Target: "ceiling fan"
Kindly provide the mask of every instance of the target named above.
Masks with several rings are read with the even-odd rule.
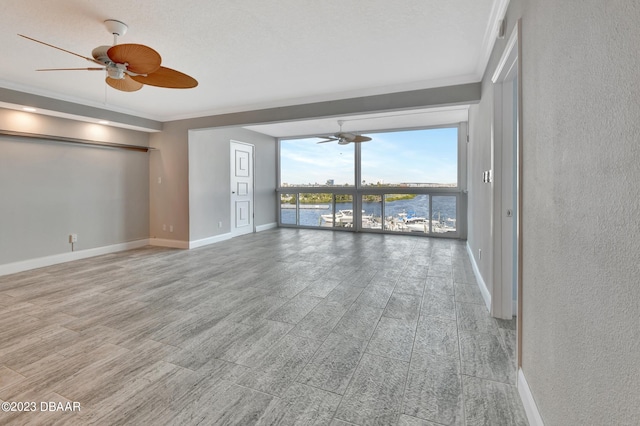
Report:
[[[78,68],[40,69],[36,71],[67,71],[71,70],[100,71],[107,71],[106,84],[118,90],[129,92],[140,90],[145,85],[168,88],[192,88],[197,86],[198,82],[193,78],[181,72],[161,66],[161,56],[153,49],[147,46],[139,44],[117,44],[117,37],[125,34],[128,28],[126,24],[120,21],[109,19],[104,22],[107,29],[114,37],[113,46],[99,46],[92,50],[92,57],[87,57],[21,34],[17,34],[24,38],[74,55],[101,66],[100,67]]]
[[[339,145],[346,145],[350,143],[358,143],[370,141],[373,139],[366,136],[359,135],[352,133],[342,131],[343,120],[339,120],[338,123],[340,127],[340,131],[331,137],[323,136],[318,136],[319,138],[323,138],[328,140],[321,141],[316,143],[325,143],[335,141],[337,140]]]

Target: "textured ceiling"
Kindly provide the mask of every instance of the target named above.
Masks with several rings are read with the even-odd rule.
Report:
[[[418,89],[480,81],[495,35],[496,24],[506,0],[272,0],[136,0],[1,0],[0,5],[0,42],[3,47],[0,65],[0,87],[7,88],[136,115],[161,121]],[[200,82],[198,88],[186,90],[165,89],[146,86],[138,92],[124,93],[105,86],[103,73],[78,71],[36,72],[37,68],[86,67],[92,65],[78,57],[17,37],[20,33],[86,56],[98,45],[112,44],[113,38],[103,26],[104,19],[118,19],[130,25],[127,34],[119,38],[119,43],[137,43],[149,45],[162,55],[163,65],[189,74]]]

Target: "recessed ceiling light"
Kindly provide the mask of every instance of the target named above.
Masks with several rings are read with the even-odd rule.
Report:
[[[31,107],[23,107],[23,110],[27,112],[35,112],[36,110],[35,108]]]
[[[110,124],[110,122],[105,120],[101,120],[97,122],[100,124],[106,125]]]

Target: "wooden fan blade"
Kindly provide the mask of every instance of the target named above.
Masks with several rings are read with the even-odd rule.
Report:
[[[92,67],[88,68],[66,68],[46,69],[38,69],[35,71],[64,71],[75,70],[96,71],[103,71],[106,69],[104,68],[95,67]]]
[[[131,92],[139,90],[144,86],[140,83],[135,81],[129,76],[125,74],[124,79],[114,79],[106,76],[106,83],[115,89],[126,92]]]
[[[360,135],[357,135],[350,141],[358,143],[363,142],[371,141],[373,139],[370,137],[368,137]]]
[[[152,73],[159,69],[161,64],[161,56],[153,49],[144,45],[138,44],[121,44],[113,46],[107,50],[108,57],[114,62],[120,64],[128,64],[127,69],[132,72],[138,74],[147,74]]]
[[[156,71],[145,76],[131,76],[136,81],[145,84],[159,87],[170,88],[192,88],[197,86],[198,82],[193,78],[181,72],[165,67],[161,67]]]
[[[45,45],[62,51],[76,56],[84,59],[88,61],[96,63],[100,65],[104,65],[103,64],[93,58],[86,57],[82,55],[75,53],[59,47],[52,45],[36,39],[21,34],[17,34],[20,36],[26,39]]]

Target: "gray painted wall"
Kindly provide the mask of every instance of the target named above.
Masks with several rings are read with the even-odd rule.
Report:
[[[79,239],[75,246],[75,251],[148,238],[149,220],[148,153],[108,148],[87,147],[56,142],[3,136],[0,140],[0,264],[4,264],[68,252],[72,249],[68,241],[69,234],[76,233]],[[21,132],[147,146],[149,136],[145,133],[10,110],[0,109],[0,129]]]
[[[31,106],[41,110],[48,110],[88,118],[90,122],[93,121],[104,120],[129,126],[124,128],[143,130],[158,131],[162,130],[162,123],[158,121],[153,120],[122,113],[94,107],[46,97],[0,87],[0,100],[10,104]]]
[[[229,143],[231,139],[254,144],[256,148],[255,157],[256,188],[255,223],[261,225],[276,222],[276,142],[275,138],[237,127],[206,129],[207,118],[166,122],[163,132],[150,135],[150,145],[159,149],[151,154],[150,171],[150,198],[151,202],[150,235],[157,238],[186,242],[210,237],[230,232],[229,192],[230,188],[229,171]],[[223,221],[223,228],[217,229],[218,221]],[[174,226],[174,231],[170,232],[169,225]]]
[[[546,425],[636,424],[640,414],[640,287],[638,279],[640,196],[640,150],[638,146],[640,107],[640,56],[636,54],[640,41],[640,3],[629,1],[604,1],[511,0],[507,18],[509,33],[517,17],[523,17],[524,240],[523,323],[523,370]],[[69,251],[68,233],[77,232],[81,238],[77,248],[101,246],[149,235],[188,242],[192,235],[206,237],[210,229],[189,229],[189,130],[221,125],[262,123],[261,112],[239,114],[231,124],[228,117],[210,117],[163,124],[163,132],[150,135],[149,142],[161,150],[148,154],[51,144],[0,141],[0,263]],[[477,248],[490,248],[488,233],[490,204],[486,189],[478,182],[480,172],[489,168],[491,108],[492,102],[487,83],[507,40],[497,42],[484,79],[482,102],[470,112],[469,207],[469,244],[477,257]],[[84,123],[54,120],[0,110],[0,128],[15,127],[15,131],[58,134],[80,138],[101,130]],[[108,140],[143,145],[148,135],[109,129]],[[150,195],[150,214],[145,216],[139,202],[147,189]],[[318,110],[303,108],[295,118],[314,117]],[[483,276],[488,273],[489,257],[478,262]],[[105,207],[106,211],[81,209],[94,203]],[[174,232],[162,231],[162,224],[174,224]],[[270,122],[288,118],[273,112]],[[377,106],[381,110],[398,108],[398,104]],[[341,113],[327,105],[324,114]],[[116,177],[111,171],[123,167]]]
[[[638,223],[640,215],[640,151],[638,143],[640,108],[640,55],[636,54],[640,41],[640,3],[628,1],[603,2],[599,1],[511,0],[507,19],[509,29],[522,15],[523,107],[523,253],[522,368],[545,425],[636,425],[640,416],[640,269],[640,233]],[[489,199],[475,183],[478,171],[487,169],[492,103],[488,82],[507,40],[498,40],[484,79],[482,102],[470,114],[471,141],[470,170],[470,208],[469,243],[475,251],[490,244],[484,229],[489,225]],[[484,276],[488,267],[483,258],[480,268]]]
[[[196,130],[189,132],[189,168],[190,240],[193,241],[230,232],[230,140],[253,144],[255,161],[254,211],[255,215],[254,224],[258,226],[277,222],[276,199],[276,142],[275,138],[240,128],[212,129]],[[222,221],[222,227],[218,228],[218,221]]]
[[[491,79],[506,46],[509,37],[522,13],[522,0],[511,0],[505,19],[507,23],[507,29],[505,38],[497,39],[482,82],[482,96],[479,103],[470,107],[469,115],[468,174],[468,206],[468,236],[467,241],[479,270],[487,286],[487,290],[492,291],[492,264],[493,260],[492,245],[492,213],[491,184],[482,182],[482,173],[492,168],[492,149],[493,91]],[[482,253],[481,258],[479,253],[480,249]]]
[[[250,140],[265,141],[257,132],[250,135],[238,126],[332,116],[350,113],[377,112],[422,107],[476,103],[480,96],[480,83],[468,84],[357,98],[307,104],[165,122],[162,132],[150,134],[150,145],[158,150],[151,155],[149,183],[150,187],[150,235],[155,238],[185,242],[208,237],[223,232],[217,229],[212,230],[207,228],[197,216],[215,212],[215,216],[225,216],[205,201],[202,213],[193,212],[198,229],[190,231],[190,202],[189,169],[190,163],[189,133],[199,129],[219,129],[221,133],[212,133],[217,138],[236,139],[254,143]],[[261,149],[256,155],[256,177],[267,185],[256,189],[256,225],[275,223],[276,201],[274,194],[275,186],[276,149],[274,140],[274,151]],[[197,188],[196,192],[203,191],[212,194],[218,190],[205,184],[205,188]],[[222,179],[222,170],[217,174],[211,172],[205,179]]]
[[[523,368],[547,425],[637,425],[640,420],[640,229],[637,222],[640,215],[640,120],[640,54],[640,3],[636,1],[573,1],[538,0],[526,2],[523,21],[524,203],[524,295]]]
[[[150,146],[158,149],[150,154],[149,174],[150,206],[150,228],[149,232],[151,237],[185,242],[189,241],[189,193],[188,170],[188,143],[189,121],[164,123],[163,132],[150,134]],[[173,233],[169,230],[173,225]]]
[[[479,270],[490,293],[492,289],[490,284],[492,259],[491,250],[491,185],[482,182],[482,173],[491,168],[491,128],[493,95],[486,87],[483,93],[483,98],[480,104],[471,106],[469,112],[468,176],[468,232],[467,241]]]

